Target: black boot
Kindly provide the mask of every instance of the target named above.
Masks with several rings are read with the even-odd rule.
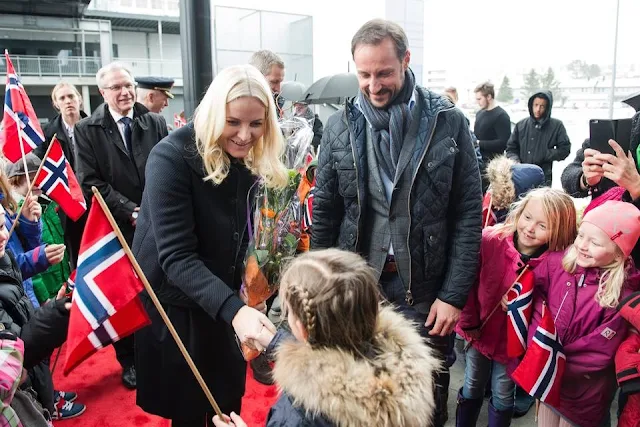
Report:
[[[488,415],[489,413],[488,422],[488,427],[508,427],[510,426],[513,414],[513,409],[505,411],[500,411],[496,409],[490,400]]]
[[[262,384],[267,385],[273,385],[274,383],[272,376],[272,370],[267,360],[267,358],[264,354],[261,354],[250,362],[251,367],[253,371],[253,375],[255,380]]]
[[[444,372],[440,372],[435,375],[435,380],[436,384],[435,389],[435,402],[436,406],[433,421],[432,427],[444,427],[444,426],[448,420],[448,402],[450,379],[450,373],[448,369]]]
[[[460,389],[458,393],[456,415],[456,427],[472,427],[476,425],[483,402],[484,398],[472,399],[467,399],[462,396],[462,389]]]

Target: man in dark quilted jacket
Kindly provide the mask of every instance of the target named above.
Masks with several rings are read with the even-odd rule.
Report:
[[[378,273],[383,296],[419,325],[421,334],[444,362],[453,352],[450,336],[476,277],[481,234],[481,182],[470,131],[463,114],[448,99],[417,85],[412,71],[409,67],[410,55],[406,34],[401,27],[391,21],[373,20],[363,25],[353,37],[351,48],[358,75],[360,90],[358,96],[347,101],[344,108],[328,118],[320,148],[313,208],[314,218],[311,249],[334,247],[361,253]],[[436,414],[432,426],[442,426],[446,422],[449,373],[447,367],[435,377]]]

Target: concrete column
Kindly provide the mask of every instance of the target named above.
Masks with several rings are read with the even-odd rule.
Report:
[[[212,49],[212,17],[210,0],[181,0],[180,5],[180,26],[184,95],[184,109],[186,117],[190,118],[204,94],[206,89],[213,80]]]
[[[91,107],[90,94],[89,90],[89,86],[85,85],[84,84],[81,88],[82,95],[83,101],[83,110],[86,114],[91,115],[92,110]]]
[[[101,61],[103,66],[113,61],[112,35],[110,21],[100,21],[100,47]]]

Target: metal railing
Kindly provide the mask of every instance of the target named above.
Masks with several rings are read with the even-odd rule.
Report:
[[[66,57],[48,56],[16,55],[11,57],[15,69],[19,76],[53,76],[64,77],[75,76],[79,77],[94,76],[101,66],[99,58],[70,56]],[[6,64],[4,60],[0,60],[0,74],[6,74]]]
[[[16,55],[11,57],[15,69],[19,76],[58,77],[94,77],[101,66],[101,58],[71,56],[67,57],[47,56]],[[180,60],[166,60],[139,58],[113,58],[128,66],[134,76],[154,75],[173,78],[182,78],[182,65]],[[6,74],[6,62],[0,58],[0,75]]]
[[[123,13],[143,14],[157,16],[179,16],[179,0],[92,0],[87,9],[87,10],[92,11],[114,12]]]
[[[182,78],[182,64],[181,60],[166,60],[137,58],[115,58],[113,59],[128,66],[134,76],[145,76],[152,75],[173,78]]]

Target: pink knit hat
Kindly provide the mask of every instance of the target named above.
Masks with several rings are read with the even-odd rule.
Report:
[[[591,210],[583,217],[582,222],[587,222],[596,226],[606,233],[622,251],[627,258],[630,255],[640,236],[640,210],[632,204],[626,202],[610,200]]]

